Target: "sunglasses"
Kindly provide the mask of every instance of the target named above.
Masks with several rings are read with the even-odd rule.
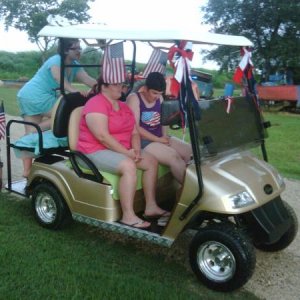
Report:
[[[72,47],[68,49],[71,50],[76,51],[80,51],[83,49],[80,47]]]

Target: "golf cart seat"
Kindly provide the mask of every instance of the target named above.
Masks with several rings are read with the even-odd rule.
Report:
[[[9,121],[8,126],[8,133],[12,123],[17,123],[26,124],[35,128],[37,133],[28,134],[11,143],[9,138],[9,146],[14,149],[17,157],[22,157],[22,153],[26,151],[25,155],[35,158],[48,154],[61,153],[68,149],[67,132],[68,122],[71,111],[79,105],[83,105],[87,100],[79,93],[71,93],[60,97],[53,109],[52,114],[52,130],[48,130],[43,132],[37,124],[30,122],[14,120]],[[10,137],[9,132],[7,137]]]
[[[12,190],[11,158],[11,149],[13,149],[17,157],[31,157],[38,161],[39,161],[49,164],[61,159],[62,156],[68,156],[69,149],[68,144],[67,135],[69,118],[72,110],[77,107],[84,105],[88,98],[83,97],[80,93],[69,93],[71,94],[62,95],[57,102],[52,111],[52,130],[42,132],[41,128],[37,124],[20,120],[10,120],[7,124],[6,130],[7,150],[7,158],[8,190]],[[24,125],[26,124],[32,126],[36,129],[37,133],[26,135],[15,141],[11,141],[11,125],[21,124]]]
[[[77,175],[80,177],[92,180],[98,182],[107,183],[112,186],[113,193],[112,195],[113,199],[117,200],[120,198],[118,191],[119,179],[119,175],[114,174],[107,172],[102,171],[97,169],[90,159],[82,153],[76,150],[76,146],[79,134],[79,124],[81,113],[83,107],[76,107],[71,113],[68,128],[68,137],[70,153],[69,159],[70,167],[73,168]],[[136,189],[138,190],[142,189],[142,171],[137,169],[137,185]],[[159,178],[168,173],[170,168],[160,165],[159,167],[158,176]]]

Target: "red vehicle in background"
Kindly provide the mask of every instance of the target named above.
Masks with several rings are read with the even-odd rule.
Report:
[[[271,105],[279,104],[283,105],[283,110],[293,112],[300,113],[300,85],[295,84],[293,80],[286,77],[284,72],[283,74],[269,75],[269,81],[263,82],[257,86],[257,90],[258,96],[262,104]]]

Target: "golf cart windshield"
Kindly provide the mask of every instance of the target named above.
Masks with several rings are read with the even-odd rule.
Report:
[[[198,137],[202,158],[210,157],[213,155],[221,155],[226,153],[229,151],[235,151],[252,147],[259,146],[265,137],[265,131],[256,107],[255,106],[255,102],[250,98],[242,97],[239,97],[228,100],[219,100],[221,99],[198,101],[201,108],[201,118],[198,122]]]

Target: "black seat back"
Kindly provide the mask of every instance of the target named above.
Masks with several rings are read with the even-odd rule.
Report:
[[[57,105],[53,110],[52,127],[53,135],[59,138],[68,136],[68,128],[70,116],[72,111],[76,108],[82,106],[87,102],[88,98],[87,98],[83,96],[78,92],[79,93],[72,93],[64,95],[62,95],[58,101]]]

